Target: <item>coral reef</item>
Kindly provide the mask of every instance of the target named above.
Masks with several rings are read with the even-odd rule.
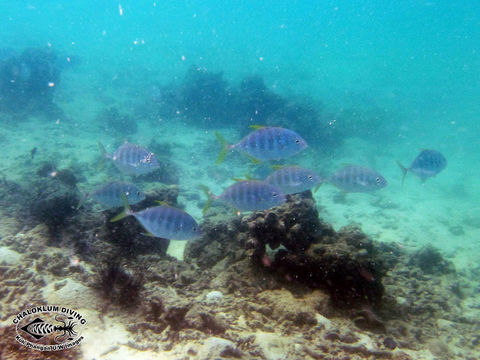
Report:
[[[28,48],[23,51],[23,53],[18,56],[13,55],[0,63],[0,78],[1,110],[16,113],[47,112],[60,112],[53,103],[55,87],[59,85],[61,70],[57,63],[57,57],[55,53],[52,49],[35,48]]]
[[[32,192],[33,196],[31,203],[30,213],[35,219],[48,225],[49,227],[54,228],[65,223],[67,219],[73,215],[80,199],[78,191],[75,186],[71,186],[71,180],[64,181],[64,178],[57,179],[55,176],[50,178],[38,179],[33,185]]]
[[[288,203],[277,208],[244,216],[232,215],[221,205],[210,208],[202,225],[203,237],[186,245],[184,262],[165,255],[161,240],[142,236],[137,224],[129,218],[114,224],[107,221],[116,212],[93,213],[87,205],[73,215],[75,222],[67,222],[58,228],[60,241],[52,247],[51,234],[44,223],[18,233],[20,227],[16,218],[1,217],[2,227],[13,233],[2,237],[2,244],[7,250],[8,263],[0,261],[0,304],[1,320],[7,320],[26,305],[65,301],[77,307],[89,307],[99,314],[98,327],[114,318],[125,325],[126,340],[116,342],[100,352],[114,358],[126,358],[125,352],[159,353],[168,358],[202,359],[221,358],[257,359],[386,359],[407,360],[431,357],[474,359],[480,323],[466,300],[479,289],[459,282],[458,275],[440,253],[435,253],[433,265],[425,267],[420,259],[432,250],[421,250],[411,253],[393,243],[389,244],[372,241],[356,226],[349,226],[337,231],[321,220],[310,192],[289,197]],[[160,186],[156,190],[147,192],[147,199],[137,207],[142,208],[162,199],[176,206],[177,188]],[[4,327],[0,345],[2,358],[13,345],[9,327]],[[85,344],[95,334],[85,334]],[[92,297],[99,289],[102,296]]]
[[[138,127],[135,119],[130,116],[125,114],[121,114],[116,107],[112,107],[105,109],[99,113],[96,120],[104,128],[106,132],[112,132],[116,135],[121,136],[129,136],[137,132]]]
[[[336,232],[327,224],[320,221],[310,191],[300,195],[290,196],[287,203],[268,211],[255,213],[249,217],[232,221],[228,224],[215,222],[211,227],[207,221],[203,226],[205,235],[200,241],[190,243],[186,250],[186,257],[202,267],[212,266],[211,261],[219,261],[237,251],[237,247],[245,247],[248,255],[257,266],[264,267],[281,277],[303,283],[312,288],[324,288],[332,295],[332,301],[339,306],[356,306],[367,304],[376,307],[380,305],[383,294],[382,278],[388,269],[374,243],[355,226],[344,228]]]

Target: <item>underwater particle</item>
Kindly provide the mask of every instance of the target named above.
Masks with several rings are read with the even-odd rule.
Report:
[[[223,201],[240,211],[249,211],[266,210],[279,205],[286,201],[285,195],[277,188],[271,185],[261,181],[251,180],[247,180],[243,181],[239,181],[228,187],[218,196],[211,193],[208,188],[202,186],[202,189],[208,197],[208,201],[204,208],[204,212],[209,208],[214,199],[218,199]]]
[[[307,148],[307,144],[301,136],[295,132],[286,128],[276,127],[261,127],[253,126],[257,129],[235,144],[230,144],[216,131],[217,138],[222,145],[222,149],[217,160],[217,164],[221,163],[230,150],[237,150],[242,153],[257,161],[279,160],[290,157],[302,151]]]
[[[321,184],[322,179],[319,175],[312,171],[298,166],[286,166],[278,169],[268,176],[264,181],[278,188],[286,195],[298,193],[311,189]]]
[[[55,171],[56,173],[56,166],[54,163],[50,162],[45,162],[37,169],[36,174],[41,177],[50,177]]]
[[[143,201],[146,197],[142,190],[135,185],[130,183],[125,182],[121,182],[113,181],[115,182],[110,182],[101,186],[91,193],[87,194],[86,197],[90,196],[97,202],[103,205],[107,209],[122,206],[123,202],[122,195],[126,197],[129,205],[133,205]]]
[[[199,225],[192,216],[182,210],[166,205],[162,205],[149,208],[136,212],[131,211],[125,196],[122,196],[125,210],[110,221],[115,222],[127,216],[134,216],[148,232],[152,236],[165,239],[186,240],[194,239],[202,235]]]
[[[388,184],[384,177],[374,169],[353,165],[348,165],[338,170],[326,179],[326,181],[334,185],[345,192],[370,192],[384,188]]]
[[[447,165],[447,160],[439,151],[426,149],[421,151],[419,155],[414,159],[409,168],[404,167],[398,160],[397,163],[402,171],[402,185],[408,171],[412,172],[412,173],[420,178],[422,183],[427,179],[436,175],[442,171]]]
[[[127,175],[141,175],[149,173],[159,167],[158,161],[156,159],[154,154],[144,147],[138,145],[127,143],[123,144],[115,150],[113,154],[108,154],[103,146],[99,141],[99,146],[103,156],[103,161],[110,159],[121,172]]]

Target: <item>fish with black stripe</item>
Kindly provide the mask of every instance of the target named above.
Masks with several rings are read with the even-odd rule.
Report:
[[[165,239],[184,240],[190,240],[201,236],[201,232],[200,227],[194,218],[184,211],[167,205],[161,205],[144,209],[134,213],[130,208],[125,195],[122,198],[125,209],[124,211],[109,221],[115,222],[120,220],[127,216],[134,216],[147,231],[147,235]]]
[[[112,154],[108,154],[103,144],[99,142],[99,146],[103,156],[101,166],[104,161],[108,159],[112,161],[115,166],[123,173],[127,175],[143,175],[155,170],[159,167],[159,163],[155,157],[154,153],[143,147],[135,144],[125,143],[118,147]]]
[[[279,127],[266,127],[253,125],[254,131],[246,136],[236,144],[230,144],[224,139],[222,135],[217,132],[215,133],[222,146],[222,148],[217,160],[217,164],[221,163],[230,150],[236,150],[246,155],[255,162],[274,160],[278,160],[290,157],[304,150],[307,146],[306,141],[298,134],[292,130]]]
[[[286,201],[285,195],[276,187],[261,181],[253,180],[242,180],[228,187],[218,196],[214,194],[205,186],[201,186],[201,188],[209,198],[203,210],[205,212],[214,200],[220,200],[225,202],[234,208],[239,211],[257,211],[266,210],[276,206],[280,205]]]
[[[321,177],[313,171],[299,166],[284,166],[271,173],[265,180],[265,182],[274,186],[281,190],[286,195],[298,193],[314,188],[320,185],[323,181]]]

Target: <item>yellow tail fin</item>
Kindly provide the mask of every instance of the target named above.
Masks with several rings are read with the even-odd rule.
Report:
[[[122,197],[122,201],[124,206],[124,210],[120,213],[110,220],[110,222],[116,222],[132,214],[128,201],[124,193],[120,196]]]
[[[223,162],[224,159],[228,153],[229,149],[229,144],[225,138],[218,132],[215,132],[215,134],[222,147],[217,159],[216,162],[217,165]]]
[[[207,197],[207,201],[202,210],[202,212],[204,215],[209,208],[210,208],[212,203],[213,203],[214,197],[213,195],[207,186],[203,185],[199,185],[200,189],[204,192]]]
[[[97,170],[100,171],[102,170],[108,157],[108,155],[104,146],[100,141],[98,141],[98,145],[102,155],[101,159],[99,162],[97,166]]]

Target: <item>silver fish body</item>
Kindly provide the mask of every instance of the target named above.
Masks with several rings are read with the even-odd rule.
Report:
[[[266,127],[264,128],[259,128],[248,135],[235,145],[231,145],[230,149],[235,149],[261,161],[278,160],[290,157],[300,152],[306,148],[307,144],[303,138],[298,134],[291,130],[279,127]]]
[[[414,160],[410,166],[408,170],[415,174],[416,176],[420,177],[423,181],[428,178],[436,175],[444,169],[447,165],[447,161],[445,157],[439,152],[435,150],[422,150],[418,156]]]
[[[145,199],[145,195],[142,190],[135,185],[130,183],[122,182],[109,182],[96,189],[93,193],[90,194],[93,199],[101,204],[106,208],[119,207],[123,205],[123,200],[122,196],[125,196],[129,205],[137,204]]]
[[[388,184],[384,177],[379,173],[377,171],[370,168],[353,165],[348,165],[338,170],[329,177],[327,181],[346,192],[370,192],[381,189]]]
[[[217,197],[222,200],[231,205],[236,209],[243,211],[255,211],[266,210],[279,205],[286,201],[286,197],[277,187],[260,181],[247,180],[245,181],[239,181],[225,189],[223,193]]]
[[[128,213],[128,215],[134,216],[149,233],[156,237],[168,239],[185,240],[195,239],[201,235],[200,227],[193,217],[187,213],[179,209],[168,206],[161,205],[145,209],[141,211]]]
[[[287,166],[279,169],[270,174],[265,180],[265,182],[274,186],[281,190],[284,195],[299,193],[313,188],[321,183],[322,179],[319,175],[312,171],[298,166]]]
[[[146,174],[158,168],[159,164],[155,157],[155,155],[147,149],[138,145],[126,143],[117,148],[117,149],[110,157],[116,167],[122,172],[127,175],[141,175]]]

